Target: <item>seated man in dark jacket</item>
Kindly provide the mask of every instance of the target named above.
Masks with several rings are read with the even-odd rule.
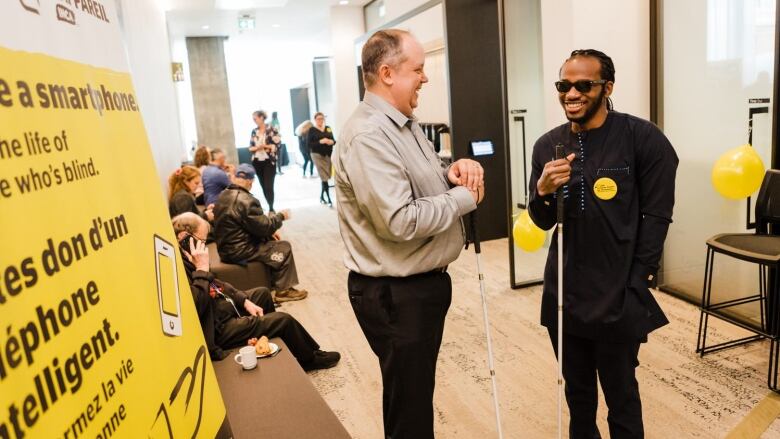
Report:
[[[291,213],[287,210],[265,215],[259,202],[250,192],[255,176],[255,172],[251,165],[241,164],[237,168],[233,182],[218,196],[214,211],[214,235],[221,261],[240,265],[250,261],[259,261],[270,267],[271,271],[273,296],[276,302],[300,300],[307,296],[307,291],[293,288],[299,282],[290,242],[280,240],[278,232],[282,225],[283,220],[289,219]]]
[[[305,370],[323,369],[335,366],[341,357],[339,353],[319,350],[319,346],[300,323],[294,317],[282,312],[276,312],[269,290],[262,286],[245,292],[235,289],[230,284],[217,280],[209,270],[209,256],[205,241],[209,231],[209,223],[193,213],[185,213],[173,218],[173,227],[180,244],[180,250],[187,275],[190,281],[193,297],[210,354],[213,360],[222,360],[225,356],[224,350],[245,345],[250,338],[258,338],[264,335],[269,338],[280,337]]]

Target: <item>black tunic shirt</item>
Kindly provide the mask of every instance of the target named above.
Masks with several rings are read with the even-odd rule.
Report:
[[[565,146],[566,154],[575,153],[570,181],[564,187],[565,208],[564,233],[564,332],[589,339],[621,342],[644,340],[648,333],[669,322],[648,289],[649,282],[657,271],[674,204],[674,185],[678,159],[670,142],[654,124],[627,114],[609,112],[605,122],[600,128],[578,133],[572,132],[570,122],[560,126],[542,136],[534,146],[530,182],[529,213],[536,224],[547,231],[556,224],[556,195],[552,194],[542,197],[536,192],[536,185],[545,164],[554,158],[554,146],[559,143]],[[541,317],[542,325],[555,330],[557,325],[557,233],[554,233],[545,269]],[[602,188],[616,187],[616,192],[595,190],[597,184]]]
[[[312,126],[309,130],[307,136],[307,141],[311,152],[323,155],[330,156],[333,150],[333,145],[328,145],[319,143],[321,139],[326,138],[335,141],[332,130],[329,126],[325,126],[323,131],[320,131],[316,126]]]

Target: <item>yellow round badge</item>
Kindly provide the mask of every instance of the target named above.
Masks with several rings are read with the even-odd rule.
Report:
[[[609,200],[615,197],[617,193],[618,189],[616,182],[612,179],[607,177],[602,177],[597,180],[594,185],[594,192],[596,196],[600,199],[605,200]]]

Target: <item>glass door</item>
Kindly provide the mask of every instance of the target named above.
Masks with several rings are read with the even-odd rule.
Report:
[[[776,0],[690,0],[686,1],[662,1],[660,12],[661,33],[659,44],[662,62],[659,72],[661,83],[659,122],[680,158],[676,184],[676,200],[673,219],[666,242],[659,287],[700,303],[705,261],[705,240],[719,233],[751,232],[747,228],[753,214],[745,214],[753,207],[748,200],[728,200],[719,195],[711,184],[712,165],[726,151],[750,142],[768,169],[772,163],[772,119],[775,54],[775,34]],[[757,293],[759,287],[757,266],[725,257],[716,257],[712,301],[717,302]],[[752,303],[735,310],[740,318],[756,325],[760,323],[759,304]]]
[[[510,224],[514,224],[526,210],[529,196],[528,179],[530,175],[532,150],[535,142],[545,132],[543,90],[549,89],[543,84],[541,33],[541,0],[509,0],[503,2],[506,67],[506,86],[508,110],[507,119],[509,142],[508,161],[509,189],[510,195],[508,212],[511,217]],[[550,239],[546,237],[541,248],[532,251],[521,249],[510,232],[509,237],[510,269],[511,287],[518,288],[541,283]]]

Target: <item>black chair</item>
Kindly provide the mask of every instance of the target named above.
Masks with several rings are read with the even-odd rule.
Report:
[[[763,339],[770,339],[770,353],[767,383],[771,390],[778,391],[778,358],[780,354],[780,323],[778,301],[780,297],[780,238],[777,226],[780,226],[780,170],[767,170],[755,206],[755,233],[719,234],[710,238],[707,242],[707,251],[699,328],[696,352],[703,356],[709,353]],[[759,268],[759,290],[758,294],[717,303],[712,303],[711,298],[715,253],[723,254],[740,260],[757,264]],[[705,345],[709,316],[718,318],[752,332],[754,335],[709,346]],[[760,327],[746,323],[724,312],[727,308],[745,304],[759,301],[760,309]]]

